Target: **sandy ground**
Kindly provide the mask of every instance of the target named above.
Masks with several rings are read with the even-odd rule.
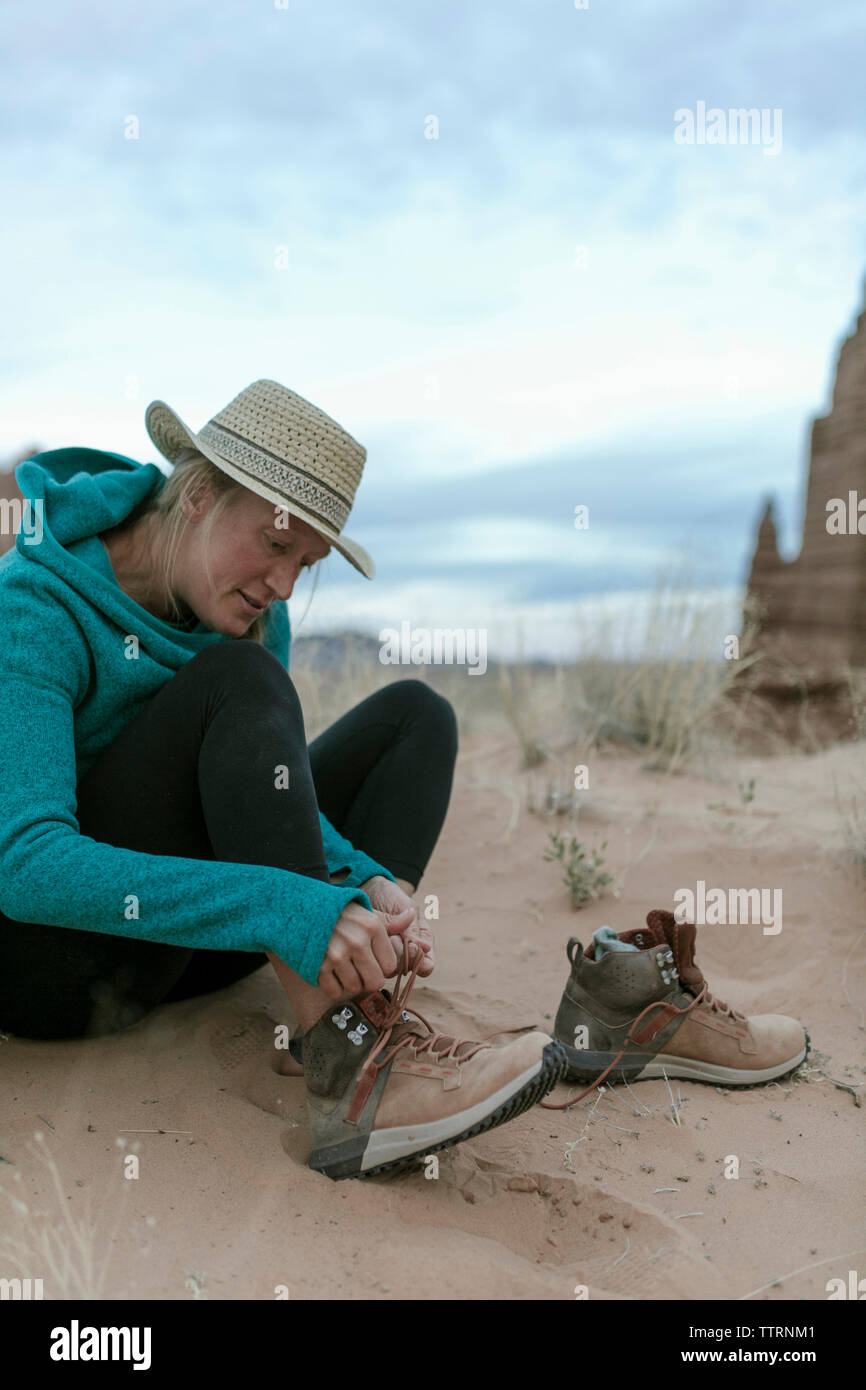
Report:
[[[750,1012],[787,1012],[803,1019],[817,1053],[793,1080],[726,1094],[711,1085],[674,1081],[677,1123],[664,1080],[594,1093],[568,1112],[534,1111],[439,1156],[439,1174],[335,1183],[308,1170],[304,1081],[275,1075],[269,1064],[275,1023],[289,1021],[279,986],[268,968],[228,991],[165,1008],[122,1036],[79,1043],[36,1043],[7,1038],[0,1044],[0,1276],[43,1277],[45,1298],[90,1294],[111,1299],[342,1298],[574,1299],[580,1285],[595,1299],[826,1299],[826,1280],[866,1268],[863,1109],[821,1073],[861,1088],[866,1077],[866,917],[863,879],[835,859],[842,831],[833,783],[845,790],[865,753],[843,746],[815,756],[741,761],[722,782],[646,773],[635,756],[597,757],[579,834],[593,845],[607,839],[606,860],[622,892],[575,912],[557,866],[542,859],[552,821],[526,810],[527,778],[508,739],[480,734],[463,741],[448,820],[419,892],[439,897],[438,970],[413,1000],[431,1022],[469,1038],[534,1021],[551,1024],[567,976],[566,941],[608,923],[618,930],[639,926],[651,907],[673,907],[673,891],[702,879],[710,886],[782,887],[783,930],[771,937],[757,925],[698,928],[697,959],[716,995]],[[754,775],[755,800],[743,806],[736,783]],[[724,1179],[723,1159],[738,1155],[740,1178]],[[138,1158],[139,1177],[126,1179],[130,1157]]]

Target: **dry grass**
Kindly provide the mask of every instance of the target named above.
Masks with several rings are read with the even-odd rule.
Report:
[[[421,668],[395,668],[372,659],[367,645],[356,640],[350,634],[340,639],[342,650],[334,665],[324,668],[320,665],[321,654],[335,639],[309,638],[292,644],[289,669],[301,701],[307,738],[309,742],[369,694],[394,680],[420,674]]]
[[[325,639],[308,638],[293,645],[291,671],[300,694],[310,740],[370,693],[398,679],[422,679],[449,699],[457,715],[461,736],[498,732],[517,741],[523,772],[529,772],[529,809],[537,812],[574,816],[591,798],[573,785],[575,769],[604,747],[627,747],[642,754],[644,769],[672,774],[692,769],[716,781],[751,738],[759,737],[761,752],[811,752],[827,744],[821,733],[821,703],[805,699],[782,711],[750,689],[763,657],[756,645],[758,614],[747,606],[736,659],[724,657],[729,637],[717,612],[682,576],[660,580],[638,631],[628,634],[622,624],[612,625],[608,637],[583,630],[577,607],[574,620],[582,651],[580,661],[549,664],[518,659],[507,664],[490,660],[485,675],[470,674],[463,666],[390,666],[378,662],[375,642],[344,637],[342,655],[325,668],[318,663]],[[848,671],[849,696],[859,737],[866,735],[866,673]],[[852,805],[852,834],[866,853],[866,836],[859,832],[865,813],[862,804]],[[623,645],[637,655],[622,656]]]
[[[85,1197],[83,1214],[76,1213],[54,1157],[48,1147],[44,1134],[40,1130],[28,1148],[47,1181],[48,1205],[35,1206],[36,1197],[25,1201],[21,1169],[10,1174],[17,1192],[0,1185],[0,1198],[8,1207],[8,1215],[4,1215],[0,1237],[0,1268],[5,1277],[44,1279],[44,1299],[105,1299],[109,1261],[114,1252],[113,1241],[125,1192],[121,1191],[113,1225],[104,1235],[99,1230],[100,1218],[95,1218],[90,1209],[89,1193]],[[101,1216],[108,1216],[104,1203]],[[122,1189],[127,1184],[120,1178]]]
[[[840,835],[835,854],[836,860],[847,866],[852,866],[861,876],[866,877],[866,775],[850,779],[844,791],[840,789],[837,778],[833,777],[833,795],[839,819]],[[862,743],[852,752],[853,766],[863,768]]]
[[[547,811],[575,809],[568,805],[574,767],[584,763],[591,752],[610,743],[642,750],[646,769],[675,773],[697,762],[703,771],[733,751],[735,743],[728,695],[756,657],[724,658],[725,634],[720,630],[717,616],[705,608],[691,590],[662,581],[655,593],[637,656],[628,661],[605,649],[597,637],[588,642],[581,661],[546,669],[528,665],[502,666],[498,676],[502,708],[522,751],[523,768],[530,770],[547,764],[551,775]],[[743,642],[752,641],[751,627]]]

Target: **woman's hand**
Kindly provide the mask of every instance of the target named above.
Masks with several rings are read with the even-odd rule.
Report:
[[[395,882],[378,874],[359,886],[367,893],[374,909],[383,913],[397,914],[411,907],[415,918],[408,928],[401,925],[396,928],[403,937],[409,947],[409,969],[414,968],[419,950],[424,957],[418,971],[418,977],[424,978],[430,975],[435,967],[435,956],[433,935],[426,921],[420,917],[417,904]]]
[[[414,909],[393,913],[376,910],[370,912],[356,901],[350,901],[342,911],[335,926],[318,975],[318,985],[328,997],[336,1000],[344,996],[352,997],[381,989],[385,981],[398,973],[403,953],[401,947],[391,939],[407,930],[412,922]]]

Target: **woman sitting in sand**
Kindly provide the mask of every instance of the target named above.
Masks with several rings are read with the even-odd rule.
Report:
[[[368,579],[375,571],[367,552],[343,535],[366,458],[365,450],[325,413],[279,383],[261,379],[242,391],[196,435],[160,400],[145,413],[149,438],[174,467],[172,475],[114,453],[72,447],[35,455],[15,470],[30,521],[0,566],[0,1029],[28,1038],[76,1040],[132,1027],[158,1005],[217,990],[271,963],[300,1028],[292,1048],[305,1078],[314,1143],[309,1165],[336,1178],[392,1170],[517,1116],[551,1090],[567,1068],[565,1048],[542,1031],[525,1031],[503,1046],[446,1038],[405,1008],[414,980],[434,970],[433,941],[412,897],[433,851],[447,810],[458,743],[451,704],[417,679],[396,681],[362,701],[307,747],[299,698],[288,671],[290,631],[286,604],[300,572],[336,549]],[[393,998],[382,986],[398,976]]]

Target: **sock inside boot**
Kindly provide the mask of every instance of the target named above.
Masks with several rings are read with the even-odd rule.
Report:
[[[593,934],[594,950],[594,959],[598,961],[605,952],[635,952],[638,948],[632,944],[623,942],[609,925],[604,925]]]

